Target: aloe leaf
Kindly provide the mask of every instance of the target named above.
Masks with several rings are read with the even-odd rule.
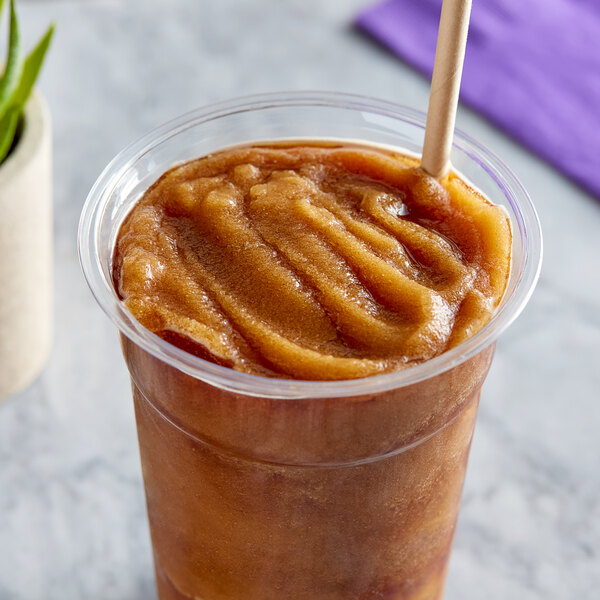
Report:
[[[14,0],[11,0],[10,25],[10,29],[8,47],[8,54],[5,71],[0,81],[0,117],[3,116],[14,92],[17,87],[22,74],[23,64],[21,49],[20,36],[19,27],[15,9]]]
[[[21,110],[29,96],[36,80],[40,70],[54,32],[54,25],[51,25],[44,36],[38,43],[25,60],[21,77],[17,87],[10,100],[10,106]]]
[[[20,111],[16,108],[9,108],[0,119],[0,163],[2,162],[8,153],[10,151],[18,124]]]

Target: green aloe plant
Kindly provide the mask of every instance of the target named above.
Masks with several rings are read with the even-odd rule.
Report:
[[[54,25],[50,26],[48,30],[28,56],[24,57],[22,50],[18,19],[15,8],[15,0],[10,0],[10,20],[8,42],[8,52],[4,72],[0,80],[0,163],[4,160],[12,147],[25,104],[31,92],[40,70],[54,31]],[[4,0],[0,0],[0,18],[2,15]]]

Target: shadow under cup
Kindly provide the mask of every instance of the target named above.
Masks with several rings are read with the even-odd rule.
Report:
[[[160,600],[195,598],[201,600],[431,600],[441,598],[481,387],[489,368],[497,337],[521,311],[533,291],[541,262],[541,235],[535,211],[524,189],[500,160],[463,134],[457,133],[451,159],[455,168],[495,203],[506,207],[513,229],[512,270],[505,298],[487,326],[461,345],[432,360],[406,370],[359,380],[316,382],[270,379],[236,372],[202,360],[168,344],[139,325],[118,300],[111,278],[112,252],[121,222],[141,194],[172,165],[234,144],[277,139],[333,139],[391,146],[408,153],[420,153],[426,115],[400,106],[363,97],[326,93],[288,93],[245,98],[194,111],[156,130],[118,155],[99,178],[84,207],[79,232],[80,255],[85,275],[97,301],[120,329],[123,352],[131,375],[143,471]]]

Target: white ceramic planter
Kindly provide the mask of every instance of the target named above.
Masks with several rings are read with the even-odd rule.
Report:
[[[51,121],[47,105],[39,93],[33,92],[25,107],[23,131],[17,145],[0,167],[0,400],[24,388],[36,378],[46,362],[52,343],[53,308],[52,229],[52,162]]]

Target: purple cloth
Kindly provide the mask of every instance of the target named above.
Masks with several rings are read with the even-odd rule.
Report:
[[[461,89],[461,99],[494,122],[513,137],[600,198],[600,0],[474,0]],[[432,73],[441,4],[441,0],[386,0],[360,14],[357,19],[357,25],[428,76]]]

